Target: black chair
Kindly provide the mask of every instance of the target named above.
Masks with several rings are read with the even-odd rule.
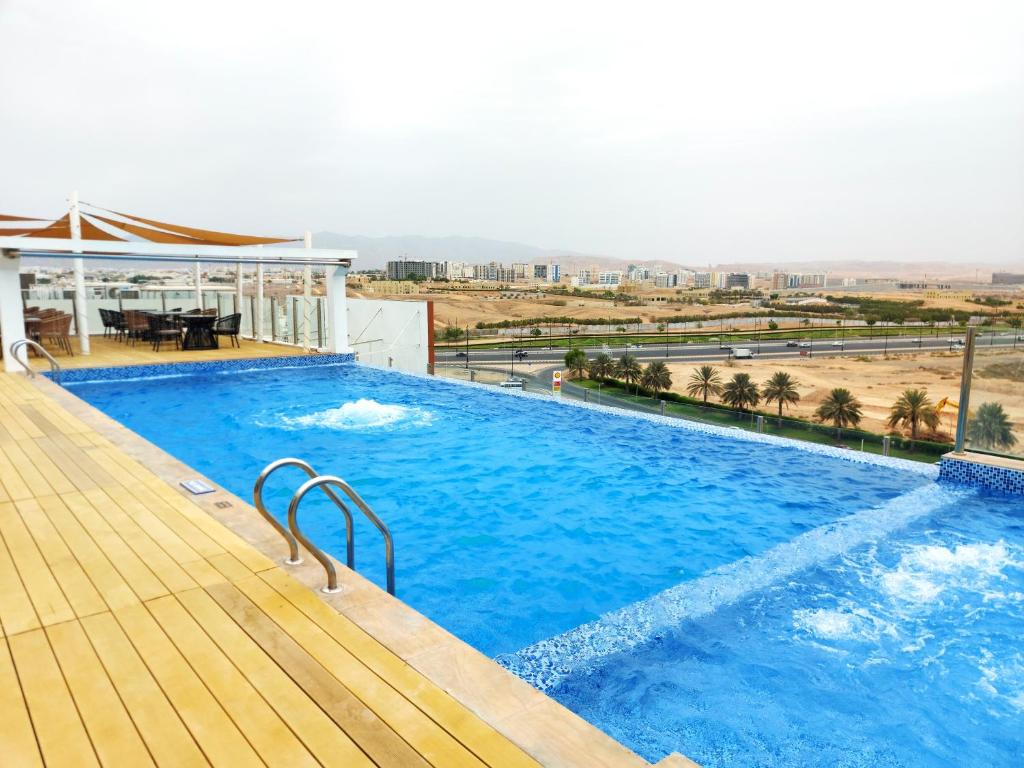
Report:
[[[241,316],[240,312],[219,318],[216,320],[213,331],[216,336],[229,336],[232,342],[232,346],[236,346],[240,347],[240,342],[238,337],[240,332]]]
[[[107,310],[115,332],[115,338],[119,341],[127,337],[128,331],[127,322],[123,312],[116,310]]]
[[[174,341],[176,350],[181,348],[181,332],[176,323],[163,317],[156,315],[148,315],[149,336],[153,346],[154,351],[159,351],[160,345],[163,341]]]
[[[99,312],[104,331],[102,336],[107,337],[117,332],[117,327],[111,310],[100,308]]]

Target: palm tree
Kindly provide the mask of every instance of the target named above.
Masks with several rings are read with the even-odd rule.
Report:
[[[923,422],[929,429],[935,429],[939,423],[939,417],[925,389],[908,389],[903,392],[890,409],[890,414],[887,424],[890,428],[910,426],[912,444],[917,439],[918,425]]]
[[[640,380],[642,373],[642,368],[635,356],[625,353],[620,358],[615,366],[615,375],[624,381],[627,385],[635,383]]]
[[[587,358],[586,354],[582,349],[576,348],[572,348],[566,352],[564,358],[565,366],[573,373],[576,378],[582,378],[583,374],[587,367]]]
[[[783,406],[788,407],[799,402],[801,397],[797,389],[799,382],[791,377],[789,373],[782,371],[778,371],[762,386],[762,395],[766,405],[777,401],[780,426]]]
[[[968,439],[972,447],[990,450],[997,448],[1009,449],[1018,442],[1012,431],[1012,426],[1001,405],[997,403],[984,403],[978,409],[974,417],[970,419],[968,427]]]
[[[610,356],[605,353],[600,353],[594,359],[589,362],[588,367],[589,374],[591,378],[596,379],[610,378],[614,373],[615,364]]]
[[[642,385],[646,389],[652,391],[656,399],[660,391],[668,391],[672,385],[671,374],[666,364],[660,361],[654,361],[647,366],[644,371],[641,380]]]
[[[756,384],[747,373],[737,373],[724,386],[722,392],[722,398],[725,403],[742,411],[746,410],[748,406],[752,407],[757,405],[761,399],[761,395]]]
[[[858,425],[861,419],[861,403],[845,388],[834,388],[816,410],[815,415],[819,421],[831,421],[837,430],[837,440],[841,440],[843,427]]]
[[[702,395],[704,406],[706,406],[709,395],[719,395],[722,391],[722,382],[720,374],[717,369],[709,365],[704,365],[694,370],[687,385],[687,393],[694,397]]]

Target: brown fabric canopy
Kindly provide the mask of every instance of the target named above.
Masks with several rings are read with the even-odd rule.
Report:
[[[301,238],[273,238],[235,234],[176,225],[109,210],[109,212],[138,223],[134,224],[109,218],[85,211],[80,219],[82,240],[125,241],[129,239],[106,231],[95,224],[92,218],[122,232],[130,234],[152,242],[174,244],[238,246],[292,242]],[[70,214],[65,215],[41,227],[23,227],[0,228],[0,236],[23,236],[29,238],[48,238],[71,239]],[[0,221],[23,222],[44,222],[49,221],[4,214],[0,214]],[[98,206],[89,206],[108,211]]]
[[[274,244],[294,241],[301,238],[273,238],[243,235],[194,228],[157,221],[115,211],[110,212],[151,227],[183,235],[194,240],[203,241],[207,244],[228,245],[243,245]],[[149,235],[136,233],[143,237],[159,242],[165,242]],[[111,223],[126,229],[124,224]]]

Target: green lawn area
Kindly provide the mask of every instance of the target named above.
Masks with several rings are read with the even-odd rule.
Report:
[[[756,416],[752,414],[739,415],[735,412],[697,405],[665,401],[665,415],[720,426],[756,431]],[[765,414],[765,433],[788,438],[832,446],[839,445],[833,428],[783,418],[780,426],[778,419]],[[631,407],[631,409],[661,414],[662,401],[643,395],[637,395],[617,385],[602,384],[600,388],[600,404]],[[861,441],[864,437],[863,451],[882,455],[881,436],[847,431],[843,434],[843,444],[854,450],[861,450]],[[894,444],[890,452],[891,456],[929,463],[936,463],[940,457],[924,450],[910,451]],[[597,402],[598,383],[589,379],[569,381],[570,386],[575,385],[591,392],[590,402]]]

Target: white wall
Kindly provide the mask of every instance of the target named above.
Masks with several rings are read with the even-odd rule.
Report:
[[[349,344],[356,353],[358,362],[381,367],[389,367],[407,372],[426,373],[429,359],[429,340],[432,329],[428,327],[428,309],[426,301],[402,301],[347,298]]]

